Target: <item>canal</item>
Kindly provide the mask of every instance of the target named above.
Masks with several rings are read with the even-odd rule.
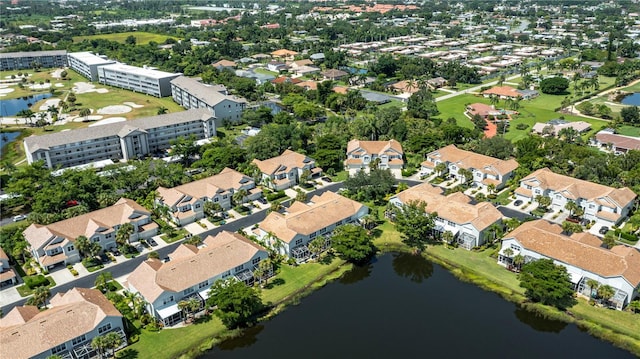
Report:
[[[540,318],[491,292],[484,291],[474,285],[460,281],[445,269],[422,258],[408,254],[393,253],[383,255],[369,266],[355,269],[337,281],[302,299],[300,304],[289,308],[271,320],[248,330],[243,336],[224,342],[203,357],[212,359],[245,358],[399,358],[416,357],[449,358],[633,358],[632,354],[591,336],[574,325]]]

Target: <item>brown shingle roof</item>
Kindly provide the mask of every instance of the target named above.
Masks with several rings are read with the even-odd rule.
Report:
[[[598,132],[596,136],[597,141],[605,145],[610,143],[614,145],[615,147],[628,150],[640,150],[640,138],[633,137],[607,133],[605,132]]]
[[[309,157],[290,150],[286,150],[279,156],[261,161],[255,158],[252,163],[256,164],[262,173],[270,175],[280,172],[287,172],[293,168],[301,168],[310,163],[316,161]]]
[[[508,97],[521,97],[522,95],[513,88],[509,86],[502,86],[498,87],[494,87],[490,89],[483,91],[482,94],[489,95],[494,95]]]
[[[5,318],[0,321],[0,358],[29,358],[45,352],[54,347],[94,330],[106,317],[123,317],[118,311],[106,298],[102,293],[94,289],[74,288],[65,293],[59,293],[51,299],[52,308],[36,314],[32,307],[21,309],[14,308],[17,314],[10,313],[11,319],[5,322]]]
[[[287,214],[281,214],[277,212],[271,212],[259,226],[265,232],[271,232],[278,238],[288,243],[299,233],[304,235],[308,235],[321,229],[346,219],[358,213],[364,206],[360,203],[328,191],[321,195],[311,198],[311,203],[307,204],[296,202],[289,208]]]
[[[428,158],[436,158],[444,162],[453,163],[457,164],[460,168],[470,169],[472,168],[482,172],[496,174],[504,175],[515,170],[520,165],[513,159],[503,160],[464,150],[459,149],[454,145],[450,145],[432,152],[427,155]]]
[[[634,286],[638,286],[640,282],[640,250],[625,246],[616,246],[610,250],[594,246],[595,241],[591,239],[587,241],[583,238],[590,235],[586,234],[573,239],[562,234],[562,228],[558,225],[550,223],[544,220],[527,222],[505,236],[505,238],[514,238],[526,248],[548,257],[597,274],[604,277],[622,276]]]
[[[403,151],[402,145],[396,140],[382,141],[363,141],[354,139],[350,141],[347,145],[347,154],[354,152],[360,152],[370,154],[376,154],[381,155],[385,153],[393,152],[402,155]]]

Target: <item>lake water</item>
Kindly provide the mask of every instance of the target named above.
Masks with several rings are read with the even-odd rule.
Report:
[[[621,101],[621,103],[625,105],[629,105],[640,106],[640,93],[634,93],[624,97]]]
[[[15,140],[20,134],[20,132],[4,132],[0,133],[0,149],[2,149],[8,144]]]
[[[271,320],[248,330],[242,337],[224,342],[203,357],[212,359],[247,358],[407,358],[411,357],[450,358],[582,358],[634,358],[631,354],[581,331],[574,325],[544,319],[524,310],[493,293],[484,291],[472,284],[461,282],[443,268],[419,257],[406,254],[384,254],[372,265],[353,270],[337,281],[302,299],[300,305],[288,308]]]
[[[53,96],[49,93],[41,93],[43,94],[32,95],[28,97],[18,98],[14,99],[0,100],[0,116],[15,116],[19,111],[29,109],[32,105],[41,100]],[[31,109],[36,113],[39,109]]]

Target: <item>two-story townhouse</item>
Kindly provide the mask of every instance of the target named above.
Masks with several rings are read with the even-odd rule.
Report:
[[[229,168],[224,168],[219,174],[172,188],[159,187],[157,190],[156,205],[168,208],[167,214],[170,220],[181,226],[195,221],[205,216],[204,209],[204,203],[208,201],[219,204],[223,210],[229,210],[232,206],[232,199],[235,192],[243,191],[247,194],[242,201],[259,199],[262,195],[262,191],[256,187],[255,182],[252,178],[239,172]]]
[[[399,207],[412,202],[422,201],[427,204],[425,212],[430,214],[437,213],[435,221],[435,235],[440,235],[446,231],[451,232],[459,245],[469,250],[495,239],[495,235],[491,230],[491,226],[495,224],[501,225],[503,215],[489,202],[474,203],[473,199],[459,192],[446,195],[441,187],[434,186],[429,183],[424,183],[417,186],[412,187],[392,197],[389,202]]]
[[[469,151],[459,149],[454,145],[450,145],[427,154],[425,161],[421,163],[421,173],[426,174],[437,173],[441,175],[448,173],[461,181],[467,180],[460,170],[470,171],[472,176],[473,183],[478,187],[485,188],[491,184],[498,190],[504,187],[519,165],[514,159],[503,160],[479,154]],[[444,163],[446,166],[443,171],[435,170],[439,163]]]
[[[319,195],[313,196],[308,203],[294,202],[284,214],[273,212],[269,213],[265,219],[254,232],[268,245],[283,254],[291,257],[299,261],[305,260],[310,255],[306,245],[318,236],[325,236],[328,245],[330,241],[329,235],[337,227],[344,224],[357,222],[369,212],[369,208],[362,204],[329,191]]]
[[[140,294],[147,303],[147,310],[167,326],[171,326],[183,320],[183,312],[178,307],[178,302],[191,298],[196,298],[203,304],[209,296],[210,287],[218,280],[235,278],[251,285],[254,279],[253,272],[261,261],[268,258],[268,251],[239,234],[226,231],[222,231],[214,237],[209,235],[199,247],[188,244],[182,244],[173,253],[169,254],[169,261],[163,262],[157,259],[149,259],[138,266],[127,279],[126,285],[131,292]]]
[[[94,358],[99,354],[91,345],[93,338],[113,332],[119,335],[121,339],[121,344],[117,349],[125,347],[127,342],[121,313],[114,306],[101,292],[95,289],[74,288],[64,293],[59,293],[50,299],[50,308],[43,311],[34,306],[18,306],[12,309],[0,322],[0,357],[4,358],[25,359],[44,359],[56,355],[65,358]]]
[[[549,168],[542,168],[532,173],[520,181],[520,187],[515,190],[516,198],[525,201],[534,202],[538,196],[548,196],[551,200],[551,207],[555,210],[563,210],[568,202],[573,201],[584,210],[583,218],[604,226],[617,225],[629,215],[635,203],[637,196],[633,191],[626,187],[620,188],[614,188],[554,173]]]
[[[603,248],[601,240],[592,234],[586,233],[575,233],[570,236],[564,235],[561,226],[541,219],[524,223],[513,231],[505,235],[499,255],[498,264],[505,266],[512,266],[514,257],[519,255],[523,257],[525,263],[540,259],[551,259],[557,264],[566,267],[574,288],[579,293],[592,298],[597,289],[589,287],[590,279],[597,281],[601,285],[609,285],[616,291],[611,299],[612,303],[617,309],[621,309],[637,296],[640,285],[640,250],[624,245],[619,245],[609,249]]]
[[[10,286],[18,283],[18,278],[15,272],[11,267],[9,262],[9,258],[2,248],[0,248],[0,287]]]
[[[363,141],[353,139],[347,145],[345,168],[351,176],[355,175],[358,171],[362,170],[369,174],[371,163],[377,163],[377,167],[381,169],[389,169],[396,178],[402,178],[402,169],[404,165],[404,153],[401,145],[397,140],[382,141]]]
[[[118,229],[125,223],[132,223],[134,231],[130,238],[130,242],[134,242],[154,236],[157,232],[158,228],[157,224],[151,221],[151,213],[131,199],[122,198],[114,204],[115,205],[47,225],[32,224],[23,231],[24,238],[28,242],[33,256],[43,267],[48,269],[60,264],[72,264],[80,260],[80,253],[74,243],[79,236],[84,236],[92,242],[98,243],[105,250],[116,246],[115,240]]]
[[[229,95],[225,87],[220,85],[208,85],[201,82],[194,78],[190,78],[183,76],[179,76],[171,81],[171,87],[172,97],[174,101],[182,106],[186,109],[201,108],[207,109],[213,114],[216,119],[216,126],[222,126],[225,121],[236,123],[240,120],[243,112],[247,105],[246,99],[237,96]]]
[[[316,167],[315,160],[309,157],[290,150],[286,150],[279,156],[264,160],[253,159],[252,163],[256,165],[261,172],[262,181],[266,186],[276,190],[281,190],[292,187],[299,183],[302,175],[305,171],[309,171],[310,178],[319,177],[322,175],[322,168]]]

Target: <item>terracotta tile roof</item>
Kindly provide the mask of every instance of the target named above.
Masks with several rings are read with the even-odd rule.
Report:
[[[10,269],[5,269],[4,271],[0,272],[0,282],[2,282],[7,281],[11,279],[16,278],[17,275],[13,269],[9,268]]]
[[[448,163],[454,163],[459,167],[466,169],[474,169],[486,173],[504,175],[517,169],[519,165],[514,159],[503,160],[464,150],[459,149],[454,145],[449,145],[427,154],[427,158],[431,161],[439,160]]]
[[[298,54],[298,52],[293,51],[285,49],[281,49],[271,52],[272,57],[273,56],[280,57],[287,57],[294,56]]]
[[[598,211],[596,214],[597,217],[600,218],[611,221],[617,222],[621,215],[620,213],[615,213],[604,211]]]
[[[274,84],[289,83],[294,84],[298,84],[302,82],[303,81],[297,78],[292,78],[284,76],[282,76],[270,81]]]
[[[294,67],[298,67],[314,65],[313,61],[312,61],[309,59],[303,59],[301,60],[293,61],[287,65]]]
[[[309,90],[317,90],[317,82],[310,80],[306,81],[305,81],[297,83],[295,85],[306,89]]]
[[[494,87],[490,89],[486,90],[481,93],[484,95],[494,95],[508,97],[521,97],[522,95],[513,88],[509,86],[502,86],[498,87]]]
[[[62,252],[52,256],[46,255],[39,258],[42,265],[46,267],[47,266],[53,265],[64,261],[67,259],[67,255]]]
[[[532,191],[523,187],[518,187],[515,191],[516,194],[519,194],[527,197],[532,198]]]
[[[0,249],[0,260],[8,260],[9,258],[6,253],[1,247]]]
[[[213,67],[236,67],[237,65],[235,62],[223,59],[217,62],[212,64]]]
[[[276,212],[271,212],[259,226],[260,229],[267,233],[271,232],[278,238],[289,244],[297,234],[308,235],[321,229],[354,216],[365,206],[360,203],[334,193],[327,191],[321,195],[312,197],[309,204],[296,202],[289,208],[287,213],[283,214]]]
[[[327,78],[336,79],[343,77],[348,76],[348,73],[344,71],[335,69],[331,69],[321,72],[322,75]]]
[[[308,165],[316,162],[309,157],[290,150],[286,150],[279,156],[261,161],[255,158],[252,162],[258,167],[262,173],[269,175],[275,174],[279,172],[287,172],[294,168],[302,168],[306,165]]]
[[[44,226],[33,224],[26,228],[23,232],[25,238],[33,248],[39,248],[54,236],[65,238],[72,242],[78,237],[82,235],[88,237],[92,235],[99,229],[109,230],[115,226],[137,220],[142,216],[150,216],[150,212],[134,201],[126,198],[120,198],[114,205],[88,213],[57,222]]]
[[[354,139],[348,142],[347,147],[347,155],[348,157],[351,153],[363,155],[364,154],[375,154],[379,155],[386,154],[398,154],[403,155],[403,150],[402,146],[397,140],[381,141],[363,141]]]
[[[332,90],[333,90],[333,92],[344,95],[348,94],[349,88],[345,86],[334,86]]]
[[[188,245],[182,245],[173,253],[168,256],[172,259],[164,264],[158,260],[148,260],[140,264],[128,278],[128,283],[136,289],[148,301],[152,303],[165,291],[180,292],[234,268],[251,260],[257,253],[263,251],[266,257],[266,250],[237,233],[223,231],[214,236],[209,236],[203,241],[204,247],[198,248]]]
[[[637,195],[627,187],[619,188],[614,188],[554,173],[549,168],[542,168],[532,173],[528,176],[522,179],[521,182],[535,187],[552,190],[565,196],[572,199],[582,198],[590,201],[599,200],[609,200],[621,207],[625,207],[629,203],[635,199]]]
[[[640,250],[626,246],[616,246],[609,250],[593,245],[596,241],[592,239],[587,241],[583,238],[591,235],[585,234],[574,239],[561,234],[563,229],[558,225],[550,223],[544,220],[527,222],[505,236],[505,238],[514,238],[527,249],[564,263],[592,272],[604,277],[622,276],[634,286],[640,285]]]
[[[471,204],[472,199],[460,192],[456,192],[447,196],[445,196],[442,188],[434,186],[429,183],[424,183],[401,192],[395,196],[404,204],[413,201],[422,201],[427,203],[426,212],[431,213],[437,212],[438,217],[461,225],[467,223],[471,223],[479,232],[500,220],[503,216],[491,203],[483,202],[476,204]]]
[[[467,110],[469,111],[472,116],[477,114],[483,117],[489,116],[490,115],[499,114],[500,112],[498,111],[492,106],[481,103],[475,103],[467,106]]]
[[[59,293],[50,300],[53,308],[37,313],[30,307],[23,309],[13,308],[20,313],[10,313],[11,319],[5,322],[6,318],[0,320],[0,357],[20,359],[33,357],[45,352],[58,345],[69,341],[79,336],[93,331],[106,317],[123,317],[118,311],[106,298],[100,291],[94,289],[74,288],[65,293]]]
[[[408,81],[410,80],[403,80],[395,83],[391,85],[392,88],[396,90],[400,91],[404,93],[414,93],[419,91],[419,89],[418,82],[414,80]]]

